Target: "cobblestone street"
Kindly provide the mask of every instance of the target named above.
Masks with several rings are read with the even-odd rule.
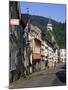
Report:
[[[23,79],[22,77],[21,79],[14,82],[10,84],[9,88],[27,88],[38,87],[42,87],[55,86],[62,86],[66,85],[66,65],[62,63],[58,63],[55,68],[51,68],[46,70],[44,70],[33,73],[27,77]]]

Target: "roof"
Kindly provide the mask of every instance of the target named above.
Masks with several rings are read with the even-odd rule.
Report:
[[[41,31],[38,27],[31,24],[30,23],[31,29],[32,29],[38,33],[39,31],[41,34]]]

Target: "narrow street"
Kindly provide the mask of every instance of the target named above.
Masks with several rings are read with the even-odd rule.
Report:
[[[38,87],[42,87],[55,86],[61,86],[66,85],[66,68],[65,64],[61,63],[60,63],[58,64],[57,64],[55,68],[53,68],[41,71],[36,72],[31,74],[31,75],[24,79],[22,78],[19,80],[12,83],[11,83],[9,88],[27,88]]]

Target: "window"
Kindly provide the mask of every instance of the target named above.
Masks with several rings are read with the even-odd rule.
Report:
[[[31,34],[35,37],[37,34],[35,31],[31,31]]]

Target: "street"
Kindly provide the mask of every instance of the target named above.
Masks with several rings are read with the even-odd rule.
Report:
[[[62,63],[58,63],[55,68],[52,68],[40,71],[33,73],[32,74],[25,78],[21,78],[21,79],[14,82],[10,84],[9,88],[29,88],[38,87],[42,87],[55,86],[62,86],[66,85],[66,65]]]

